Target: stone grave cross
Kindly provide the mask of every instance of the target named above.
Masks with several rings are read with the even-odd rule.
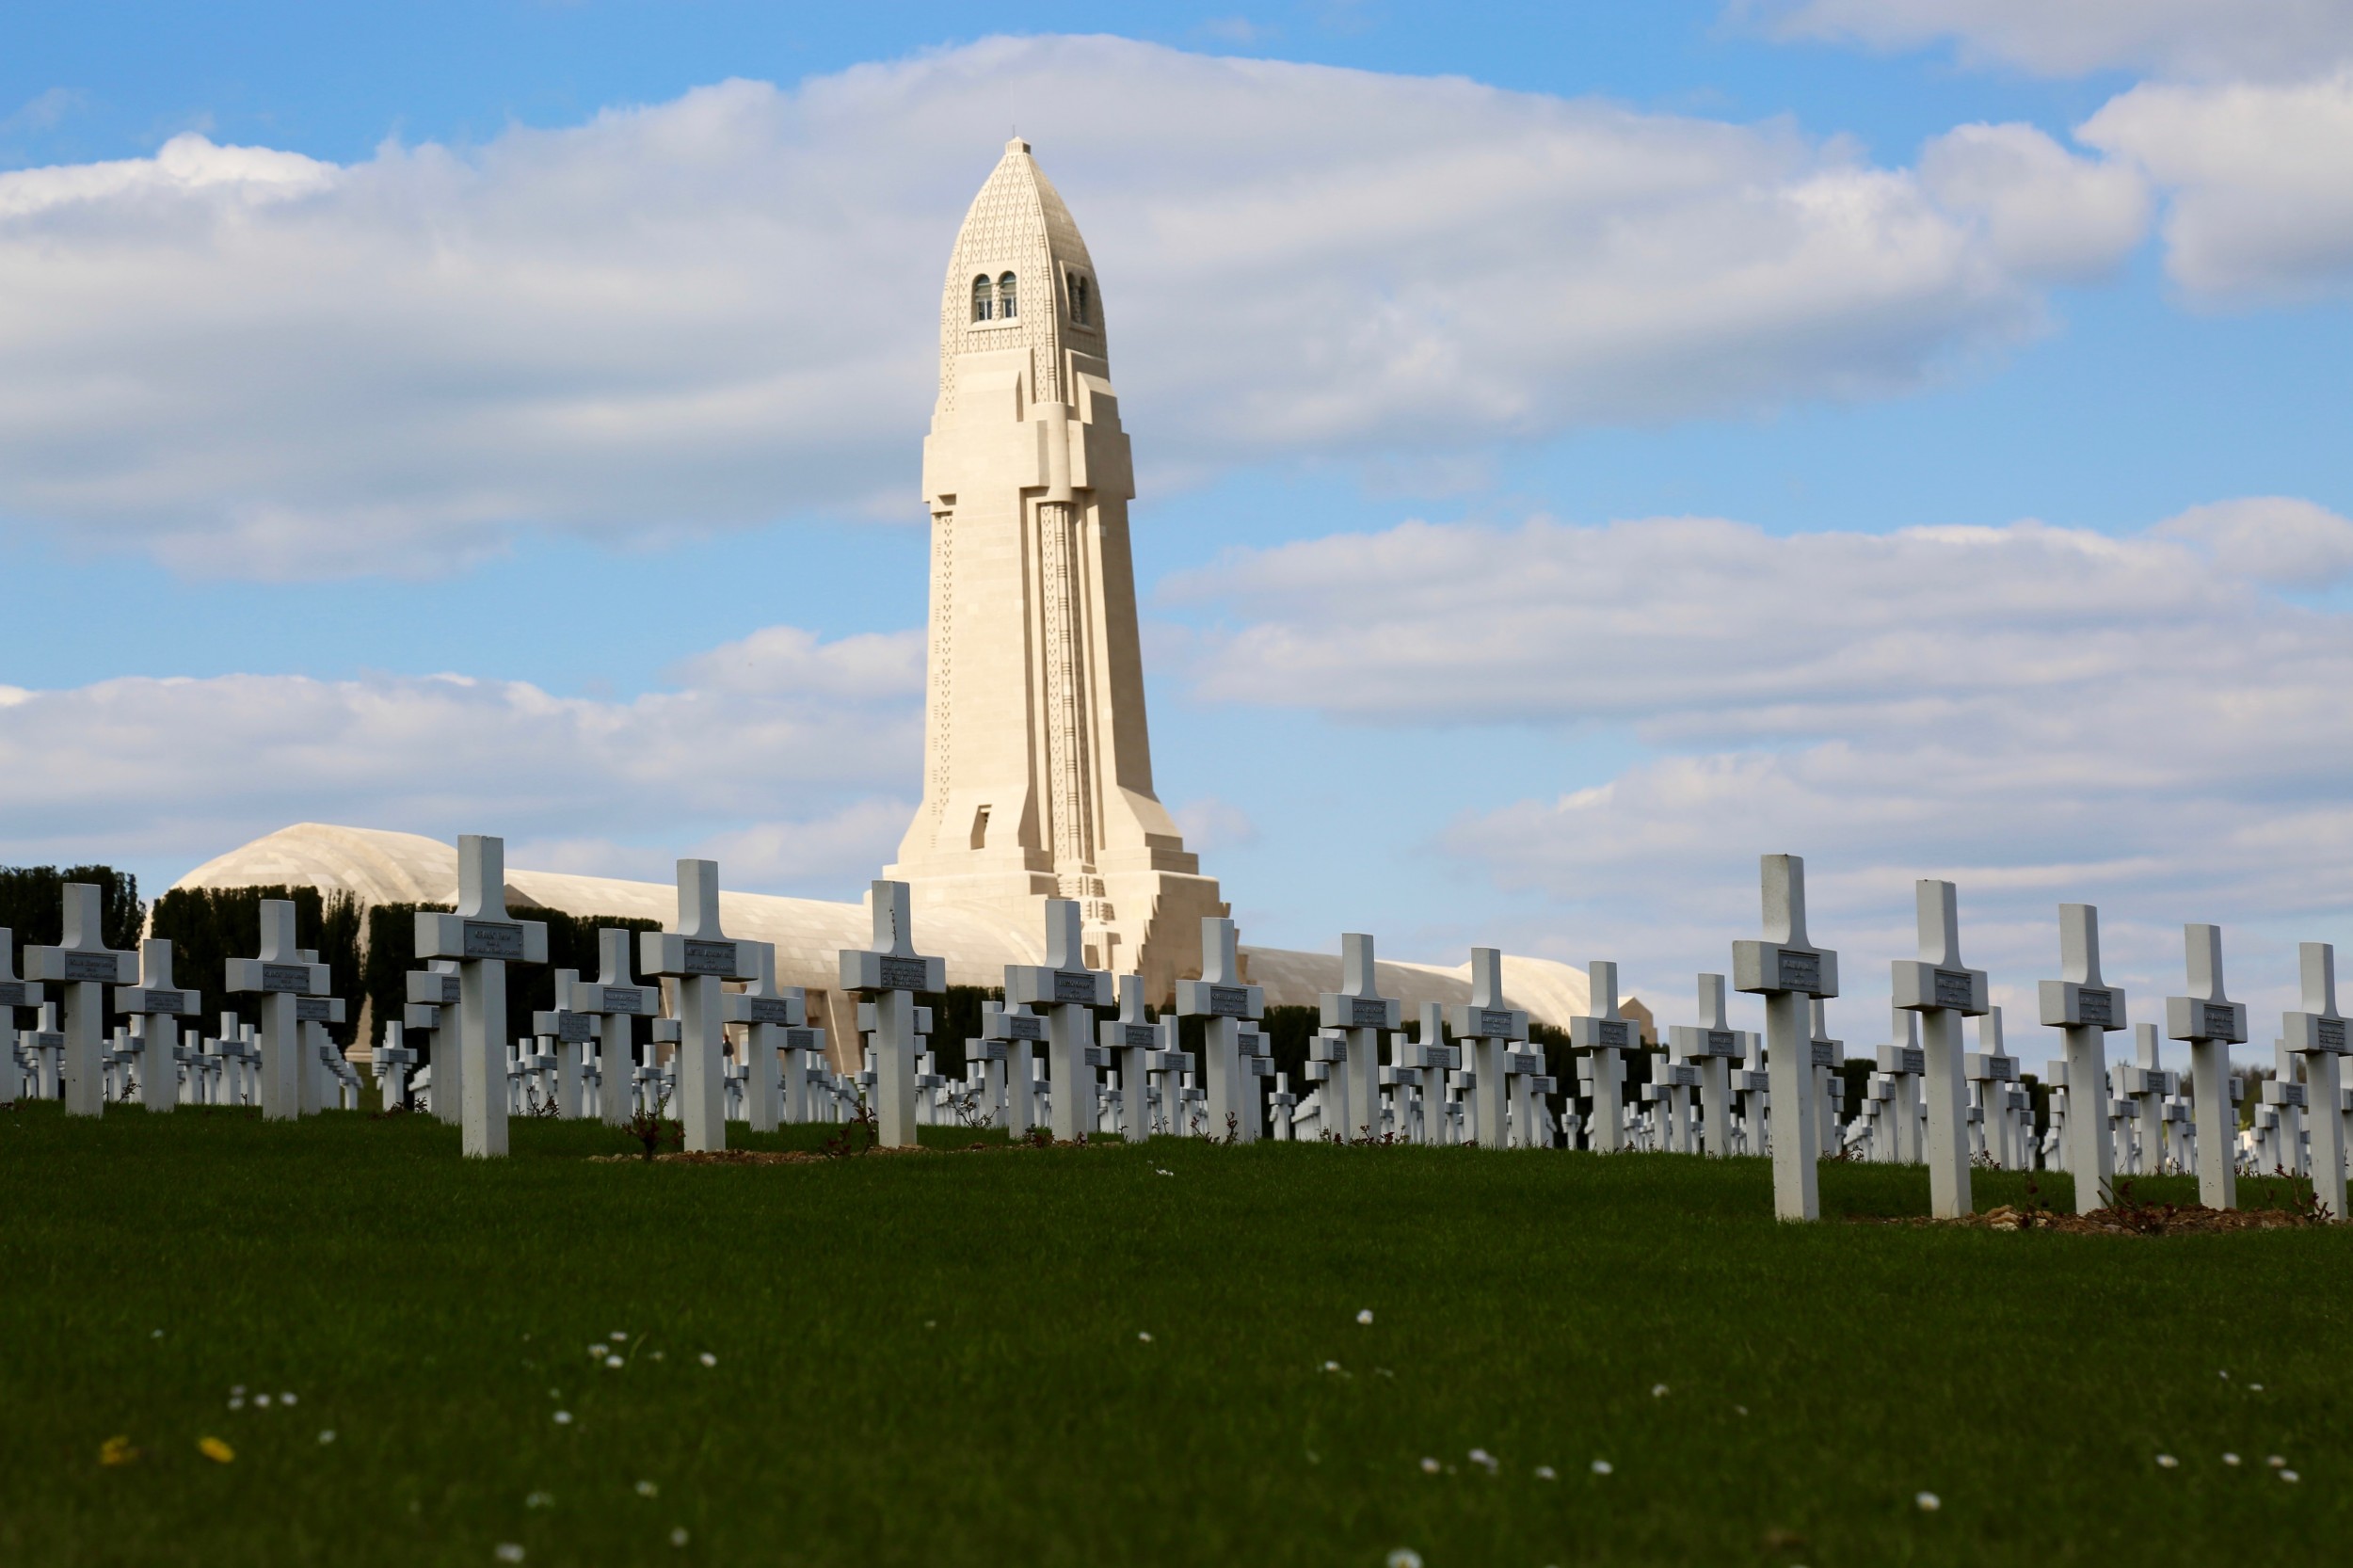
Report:
[[[787,1032],[806,1026],[806,989],[798,986],[778,987],[776,979],[776,947],[770,942],[744,943],[751,950],[754,972],[744,992],[725,998],[729,1022],[744,1026],[746,1077],[747,1122],[753,1131],[773,1132],[782,1117],[784,1094],[780,1053],[788,1048]]]
[[[1176,989],[1176,1012],[1178,1016],[1204,1016],[1202,1077],[1211,1137],[1222,1136],[1229,1114],[1238,1128],[1246,1129],[1250,1120],[1241,1114],[1245,1096],[1256,1093],[1256,1078],[1245,1078],[1239,1045],[1241,1024],[1263,1016],[1264,994],[1262,987],[1243,984],[1240,967],[1237,929],[1231,919],[1203,917],[1201,926],[1203,974],[1199,980],[1178,980]],[[1181,1129],[1180,1105],[1166,1105],[1173,1129]]]
[[[1838,1070],[1844,1060],[1843,1041],[1828,1035],[1825,1000],[1817,997],[1809,1000],[1809,1043],[1816,1096],[1817,1129],[1819,1150],[1824,1157],[1835,1156],[1839,1147],[1843,1085]]]
[[[26,975],[29,980],[63,984],[63,1067],[65,1113],[69,1115],[103,1115],[104,1095],[103,1076],[105,987],[136,984],[136,955],[106,948],[104,941],[101,888],[91,884],[64,885],[62,942],[56,947],[29,947],[25,953]]]
[[[1345,1032],[1345,1057],[1325,1085],[1326,1104],[1332,1105],[1335,1087],[1339,1091],[1326,1128],[1336,1128],[1341,1143],[1360,1134],[1377,1138],[1380,1105],[1378,1068],[1383,1032],[1401,1028],[1401,1002],[1378,994],[1374,940],[1369,934],[1342,935],[1342,981],[1338,992],[1320,994],[1321,1026],[1325,1030]]]
[[[1500,949],[1481,947],[1470,950],[1471,996],[1469,1001],[1454,1008],[1451,1022],[1456,1038],[1463,1042],[1470,1074],[1478,1141],[1482,1147],[1502,1148],[1509,1146],[1511,1128],[1510,1100],[1513,1075],[1507,1058],[1514,1053],[1515,1044],[1528,1039],[1529,1019],[1526,1011],[1510,1008],[1502,987]]]
[[[1927,1149],[1932,1216],[1948,1219],[1973,1212],[1961,1018],[1983,1016],[1989,1007],[1987,973],[1966,968],[1960,956],[1956,886],[1947,880],[1922,879],[1915,883],[1919,958],[1891,963],[1895,1007],[1921,1014],[1928,1123]]]
[[[437,1119],[453,1126],[461,1124],[463,1100],[462,1072],[458,1066],[456,1020],[462,995],[457,961],[441,959],[405,975],[404,1039],[421,1033],[426,1035],[431,1072],[430,1109]]]
[[[584,1115],[586,1046],[595,1035],[596,1016],[575,1007],[575,1000],[581,988],[576,969],[557,968],[553,976],[552,1010],[533,1012],[534,1035],[554,1044],[558,1058],[556,1097],[557,1114],[564,1119],[578,1119]]]
[[[681,859],[677,862],[678,917],[675,930],[639,934],[639,967],[644,975],[676,979],[680,1042],[677,1055],[676,1095],[680,1103],[684,1148],[689,1152],[713,1152],[725,1149],[725,1098],[723,981],[752,978],[751,944],[728,937],[721,927],[719,875],[715,860]]]
[[[1026,1004],[1048,1008],[1051,1132],[1057,1141],[1075,1141],[1096,1127],[1095,1079],[1087,1049],[1094,1045],[1091,1009],[1116,1004],[1112,974],[1086,968],[1080,905],[1074,900],[1054,898],[1045,903],[1046,959],[1044,966],[1005,966],[1006,1002],[1010,1006]]]
[[[293,1119],[300,1113],[302,1032],[298,1000],[324,996],[330,983],[328,968],[304,960],[296,945],[296,905],[289,900],[262,900],[259,908],[259,957],[251,959],[229,958],[225,963],[225,988],[232,993],[260,993],[259,1076],[260,1098],[265,1119]]]
[[[2190,1043],[2201,1202],[2213,1209],[2235,1208],[2235,1112],[2231,1080],[2229,1046],[2247,1040],[2247,1006],[2228,1000],[2224,987],[2220,927],[2194,922],[2184,927],[2188,995],[2166,999],[2167,1037]]]
[[[325,995],[301,995],[295,1001],[297,1028],[302,1043],[298,1079],[301,1115],[314,1114],[324,1108],[328,1078],[341,1063],[326,1026],[346,1021],[344,1000]],[[327,972],[315,950],[297,950],[297,959]]]
[[[1698,1025],[1670,1027],[1669,1041],[1675,1060],[1691,1064],[1696,1069],[1705,1153],[1719,1158],[1729,1154],[1730,1095],[1729,1082],[1730,1062],[1740,1055],[1738,1032],[1729,1029],[1724,975],[1702,973],[1697,976]]]
[[[2345,1217],[2345,1120],[2341,1112],[2341,1058],[2348,1049],[2346,1019],[2338,1012],[2332,943],[2301,943],[2299,947],[2300,1009],[2283,1014],[2282,1038],[2288,1052],[2303,1057],[2311,1134],[2310,1166],[2315,1200],[2339,1221]]]
[[[467,1158],[503,1158],[508,1149],[507,1100],[504,1078],[507,1014],[505,965],[510,962],[547,963],[547,928],[543,922],[516,920],[508,915],[504,902],[504,840],[494,836],[464,835],[457,841],[459,895],[456,913],[422,911],[415,916],[417,956],[458,961],[459,994],[456,1051],[443,1049],[447,1029],[436,1039],[435,1098],[439,1103],[446,1079],[459,1079],[462,1151]]]
[[[115,1011],[146,1018],[141,1046],[140,1096],[142,1104],[150,1112],[170,1112],[178,1098],[178,1017],[198,1013],[201,1000],[196,992],[177,988],[172,978],[172,944],[168,940],[151,938],[142,942],[140,952],[141,974],[138,985],[116,988]]]
[[[1593,1102],[1592,1146],[1596,1152],[1616,1153],[1624,1147],[1623,1087],[1625,1059],[1641,1045],[1639,1025],[1624,1016],[1619,1008],[1618,966],[1610,961],[1589,962],[1589,998],[1587,1014],[1570,1018],[1572,1049],[1588,1056]]]
[[[1737,941],[1734,947],[1735,988],[1766,997],[1766,1046],[1772,1104],[1785,1110],[1786,1124],[1773,1143],[1776,1213],[1780,1219],[1812,1221],[1819,1218],[1813,1101],[1808,1081],[1813,1068],[1806,999],[1838,995],[1836,953],[1809,945],[1805,923],[1802,859],[1790,855],[1767,855],[1761,860],[1764,939]]]
[[[594,1020],[599,1043],[600,1111],[602,1121],[616,1128],[631,1121],[633,1111],[635,1073],[632,1035],[633,1017],[656,1017],[662,1009],[659,987],[640,985],[633,976],[632,931],[601,927],[599,932],[600,975],[594,982],[576,982],[571,988],[570,1010]]]
[[[1143,976],[1130,974],[1117,977],[1119,1013],[1116,1019],[1100,1023],[1098,1032],[1101,1046],[1117,1053],[1121,1091],[1121,1134],[1128,1143],[1142,1143],[1152,1135],[1147,1081],[1153,1054],[1159,1049],[1160,1031],[1146,1016]]]
[[[2040,1022],[2063,1031],[2067,1109],[2063,1160],[2073,1179],[2076,1212],[2089,1213],[2104,1205],[2115,1172],[2104,1109],[2108,1099],[2105,1033],[2128,1027],[2125,991],[2106,984],[2102,976],[2096,906],[2081,904],[2059,904],[2062,979],[2039,983]]]
[[[16,979],[15,944],[12,931],[0,927],[0,1104],[11,1103],[27,1096],[24,1085],[24,1070],[17,1062],[19,1032],[15,1026],[15,1008],[40,1008],[44,995],[41,984]],[[32,1075],[36,1082],[40,1076],[37,1070]]]
[[[874,1047],[877,1063],[877,1138],[882,1146],[915,1146],[915,995],[945,991],[945,960],[918,954],[912,947],[909,884],[877,880],[869,890],[874,944],[871,950],[841,950],[839,954],[840,984],[845,992],[872,997],[875,1009]]]

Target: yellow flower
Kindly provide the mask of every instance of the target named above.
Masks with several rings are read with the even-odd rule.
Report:
[[[105,1466],[117,1466],[129,1464],[138,1457],[138,1451],[125,1435],[117,1435],[106,1440],[102,1444],[99,1453],[99,1463]]]
[[[229,1464],[235,1458],[233,1450],[226,1442],[216,1437],[207,1436],[200,1440],[198,1447],[203,1456],[218,1464]]]

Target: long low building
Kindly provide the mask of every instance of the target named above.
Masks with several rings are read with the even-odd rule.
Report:
[[[298,823],[196,867],[176,888],[306,887],[348,894],[362,907],[408,904],[452,905],[458,890],[455,846],[415,834]],[[776,945],[778,983],[802,986],[808,994],[811,1022],[826,1028],[843,1066],[856,1031],[838,993],[838,952],[870,945],[872,924],[865,904],[727,891],[721,897],[721,919],[729,935]],[[1043,963],[1043,932],[1016,930],[988,912],[933,905],[917,916],[918,947],[945,958],[950,984],[1001,986],[1005,966]],[[536,907],[571,915],[677,921],[677,891],[671,885],[511,868],[506,872],[507,907],[522,915]],[[1246,979],[1264,987],[1270,1005],[1310,1005],[1341,984],[1338,955],[1245,946],[1241,951]],[[1506,956],[1503,975],[1509,1000],[1540,1022],[1562,1027],[1587,1005],[1587,980],[1581,971],[1554,960]],[[1469,998],[1468,962],[1455,968],[1384,960],[1377,967],[1381,988],[1402,1000],[1409,1017],[1425,1002],[1461,1003]]]

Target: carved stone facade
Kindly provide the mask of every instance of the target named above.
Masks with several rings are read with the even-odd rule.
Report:
[[[1199,918],[1226,910],[1153,791],[1127,516],[1133,491],[1129,448],[1108,372],[1101,298],[1090,257],[1065,206],[1021,140],[1015,140],[974,200],[957,239],[943,290],[939,396],[924,452],[923,491],[934,522],[924,799],[887,875],[912,882],[918,905],[955,905],[1017,924],[1042,921],[1042,900],[1059,895],[1082,902],[1091,964],[1144,975],[1149,997],[1168,997],[1177,978],[1198,973]]]

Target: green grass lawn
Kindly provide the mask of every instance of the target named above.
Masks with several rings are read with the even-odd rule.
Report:
[[[873,1156],[796,1166],[587,1163],[621,1142],[600,1126],[519,1120],[506,1161],[461,1161],[456,1133],[427,1119],[330,1114],[291,1127],[219,1111],[69,1124],[45,1105],[0,1114],[0,1561],[491,1565],[507,1544],[528,1563],[1381,1563],[1405,1546],[1432,1568],[1466,1564],[2212,1563],[2333,1558],[2353,1527],[2353,1232],[2310,1230],[2148,1240],[1772,1221],[1764,1161],[1266,1144]],[[1821,1185],[1832,1216],[1925,1212],[1925,1171],[1831,1164]],[[1978,1173],[1979,1204],[2023,1199],[2026,1177]],[[139,1456],[104,1466],[100,1446],[120,1434]]]

